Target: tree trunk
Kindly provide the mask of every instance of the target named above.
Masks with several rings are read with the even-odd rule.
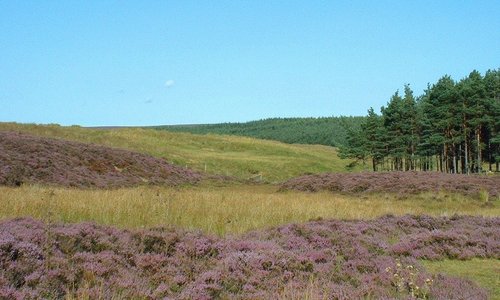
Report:
[[[455,144],[453,144],[453,149],[452,147],[453,151],[453,173],[456,174],[457,172],[457,165],[456,156],[456,152],[455,148],[456,148]]]
[[[488,139],[488,157],[489,167],[489,171],[492,172],[492,161],[491,150],[492,152],[491,147],[491,143],[490,139]]]
[[[480,138],[480,127],[478,127],[476,131],[477,143],[477,173],[481,173],[482,169],[481,155]]]
[[[465,167],[465,172],[468,176],[469,174],[469,165],[468,158],[469,154],[468,149],[467,136],[465,133],[465,140],[464,145],[465,151],[464,155]]]

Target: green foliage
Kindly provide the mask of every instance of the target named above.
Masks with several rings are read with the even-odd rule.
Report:
[[[229,123],[198,125],[181,125],[163,126],[153,127],[156,129],[166,130],[174,132],[187,132],[197,134],[218,134],[244,136],[279,141],[291,144],[317,144],[337,147],[346,145],[350,130],[358,129],[365,117],[322,117],[320,118],[273,118],[243,123]]]
[[[409,85],[404,85],[404,97],[400,96],[398,90],[391,98],[386,107],[382,107],[380,117],[370,108],[367,118],[363,120],[359,129],[350,132],[345,145],[340,152],[341,157],[365,161],[368,157],[372,159],[373,170],[437,170],[448,173],[461,173],[482,172],[483,164],[487,163],[489,171],[493,171],[493,164],[499,172],[500,154],[500,69],[496,70],[488,70],[483,77],[478,71],[472,71],[469,76],[456,83],[449,75],[442,76],[435,84],[429,86],[422,96],[415,97]]]

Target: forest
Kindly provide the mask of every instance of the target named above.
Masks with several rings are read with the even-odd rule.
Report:
[[[359,128],[349,128],[345,146],[340,147],[339,156],[346,158],[354,158],[358,162],[366,163],[370,161],[374,171],[395,170],[400,171],[417,170],[467,174],[488,171],[499,171],[500,155],[500,69],[486,71],[483,75],[475,70],[463,79],[456,81],[447,75],[443,76],[434,84],[429,84],[422,95],[415,96],[409,84],[405,85],[402,95],[398,90],[393,94],[386,106],[382,106],[379,115],[371,107]]]
[[[360,117],[340,116],[342,117],[296,118],[272,118],[242,123],[228,123],[197,125],[184,125],[162,126],[154,127],[157,129],[165,129],[169,131],[184,132],[188,132],[198,134],[222,134],[253,137],[256,138],[280,141],[285,143],[294,144],[317,144],[338,147],[346,144],[347,135],[349,131],[356,130],[359,128],[365,117]]]

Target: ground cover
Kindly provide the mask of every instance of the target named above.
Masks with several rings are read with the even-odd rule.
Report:
[[[402,195],[412,194],[424,192],[434,192],[445,191],[459,193],[466,195],[481,196],[486,201],[490,197],[494,200],[500,196],[500,176],[492,175],[476,175],[448,174],[436,172],[414,172],[368,172],[345,174],[329,173],[306,175],[291,179],[285,182],[281,186],[281,190],[295,190],[315,192],[320,191],[327,191],[353,193],[358,193],[363,192],[368,193],[381,192],[398,193]]]
[[[173,225],[185,228],[202,230],[207,233],[223,236],[230,234],[241,234],[252,230],[272,227],[294,222],[304,222],[316,219],[371,219],[388,214],[402,215],[407,214],[419,215],[426,214],[436,216],[469,215],[500,216],[500,204],[497,200],[486,205],[481,199],[451,193],[417,194],[402,198],[396,194],[383,194],[361,195],[335,194],[326,192],[312,193],[291,191],[278,193],[275,186],[265,185],[235,185],[223,187],[205,186],[178,188],[145,186],[110,190],[89,190],[58,188],[26,185],[19,188],[0,187],[0,219],[28,216],[39,219],[68,222],[94,221],[103,224],[117,226],[123,228],[137,228],[168,225]]]
[[[470,279],[477,283],[481,286],[489,290],[493,299],[500,299],[500,259],[491,259],[475,258],[470,260],[449,260],[451,259],[437,261],[421,260],[422,265],[430,272],[434,274],[438,274],[441,273],[457,277]]]
[[[435,276],[424,270],[416,259],[444,260],[452,258],[469,259],[477,257],[500,259],[500,218],[491,218],[459,216],[434,218],[426,216],[406,216],[400,217],[387,216],[370,221],[350,221],[328,220],[286,225],[265,230],[251,232],[239,238],[222,238],[173,228],[161,228],[142,230],[120,230],[88,223],[72,224],[45,223],[29,219],[17,219],[0,223],[0,297],[11,298],[35,297],[58,298],[67,296],[96,299],[129,298],[225,299],[287,298],[291,295],[307,295],[312,299],[336,298],[341,299],[379,298],[419,299],[488,299],[488,292],[469,280],[440,275]],[[312,282],[318,288],[311,288]]]
[[[201,180],[202,174],[171,164],[164,160],[147,155],[130,151],[96,145],[30,135],[6,131],[0,131],[0,184],[18,186],[24,183],[36,183],[63,186],[109,188],[131,186],[142,184],[170,185],[195,184]]]
[[[51,137],[86,143],[91,143],[134,151],[165,159],[170,162],[178,165],[211,174],[234,176],[244,180],[250,178],[261,181],[276,182],[306,173],[314,173],[330,171],[341,172],[347,172],[346,168],[352,161],[338,158],[335,148],[317,145],[293,145],[277,142],[244,137],[213,135],[200,135],[185,133],[175,133],[162,130],[130,128],[116,129],[96,129],[82,128],[77,126],[65,127],[54,125],[33,125],[9,123],[0,123],[0,131],[17,131],[40,136]]]

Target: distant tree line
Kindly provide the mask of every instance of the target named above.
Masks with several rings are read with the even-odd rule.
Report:
[[[477,71],[473,71],[465,78],[457,82],[447,75],[440,78],[435,84],[429,85],[422,95],[416,97],[407,83],[401,96],[398,90],[390,99],[387,106],[381,108],[380,115],[370,108],[359,129],[350,129],[345,144],[340,150],[339,155],[345,158],[352,158],[364,162],[370,159],[373,171],[384,170],[434,170],[449,173],[477,173],[482,171],[485,166],[491,172],[495,164],[495,170],[499,171],[500,155],[500,69],[487,71],[484,75]]]
[[[318,144],[338,147],[346,144],[348,133],[350,131],[359,129],[365,117],[343,117],[297,118],[273,118],[243,123],[228,123],[197,125],[185,125],[159,126],[155,129],[164,129],[169,131],[188,132],[198,134],[222,134],[244,136],[279,141],[292,144]]]

